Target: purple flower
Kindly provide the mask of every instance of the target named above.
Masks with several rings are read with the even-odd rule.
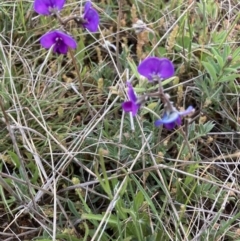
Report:
[[[194,108],[191,106],[190,106],[184,111],[180,111],[174,110],[170,112],[169,111],[165,111],[163,118],[156,121],[155,122],[155,126],[157,127],[163,124],[166,129],[170,130],[174,128],[176,124],[177,125],[180,126],[181,124],[181,117],[184,116],[185,116],[193,112],[194,112]]]
[[[83,26],[88,29],[88,30],[92,32],[96,32],[98,30],[99,20],[99,16],[97,11],[90,6],[92,5],[90,1],[87,1],[84,7],[84,13],[83,18],[86,22],[87,23],[83,23]]]
[[[126,112],[132,112],[132,115],[135,116],[137,114],[138,110],[140,107],[140,103],[138,103],[138,100],[133,88],[131,84],[132,83],[127,82],[128,89],[128,93],[129,101],[124,102],[122,105],[123,110]]]
[[[49,15],[53,13],[55,12],[53,11],[60,11],[63,7],[64,5],[66,0],[35,0],[34,3],[34,9],[38,14],[45,15]]]
[[[174,67],[172,62],[166,58],[148,57],[139,64],[138,69],[139,74],[143,75],[145,77],[150,81],[152,81],[156,75],[159,79],[164,79],[172,77],[174,74]]]
[[[56,30],[44,34],[40,39],[40,42],[43,47],[47,49],[51,48],[54,44],[53,51],[54,52],[60,54],[66,54],[68,50],[69,46],[70,47],[74,49],[77,47],[77,43],[76,42],[72,37],[68,35],[63,32]]]

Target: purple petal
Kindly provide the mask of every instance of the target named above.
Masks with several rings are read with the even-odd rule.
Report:
[[[125,112],[129,112],[132,111],[132,102],[131,101],[127,101],[123,103],[122,102],[122,107]]]
[[[192,111],[193,113],[195,109],[191,106],[190,106],[184,111],[179,112],[180,117],[181,116],[185,116],[192,113]]]
[[[61,54],[66,54],[68,50],[68,47],[75,48],[77,47],[77,44],[75,40],[70,36],[60,31],[56,30],[44,34],[40,39],[40,42],[43,47],[49,49],[47,48],[51,48],[54,44],[53,52]]]
[[[158,119],[160,120],[156,120],[154,124],[157,128],[158,127],[163,124],[162,119]]]
[[[134,90],[131,84],[132,83],[127,82],[128,90],[128,95],[129,99],[133,102],[137,102],[137,98],[135,94]]]
[[[180,126],[182,122],[181,117],[189,114],[193,112],[194,110],[195,109],[191,106],[189,106],[186,110],[181,112],[175,111],[169,114],[165,113],[164,112],[163,118],[156,121],[155,122],[155,126],[165,125],[164,126],[164,127],[170,130],[174,128],[176,124],[177,125]]]
[[[137,114],[139,107],[140,109],[140,104],[137,103],[137,97],[132,86],[130,82],[127,82],[128,90],[128,96],[130,100],[131,101],[127,101],[122,104],[122,108],[123,108],[125,112],[132,112],[133,117],[134,116]]]
[[[169,130],[171,130],[175,127],[176,123],[175,122],[171,122],[173,123],[164,124],[164,127]]]
[[[59,12],[63,7],[64,5],[66,0],[35,0],[34,3],[34,10],[38,13],[44,15],[50,15],[51,13],[51,9],[57,9]]]
[[[137,114],[138,110],[140,107],[140,105],[139,104],[135,104],[135,103],[131,101],[127,101],[123,103],[122,102],[122,107],[125,112],[132,112],[132,115],[135,116]]]
[[[149,57],[144,60],[139,64],[138,69],[139,74],[143,75],[145,77],[151,81],[153,78],[153,77],[157,75],[158,76],[162,79],[168,78],[174,75],[174,67],[171,61],[166,58]]]
[[[92,32],[96,32],[98,29],[99,21],[99,17],[98,13],[95,9],[91,8],[91,2],[87,2],[84,7],[84,14],[83,18],[88,22],[86,23],[84,23],[83,26],[88,29],[88,30]]]
[[[55,31],[51,31],[53,32],[49,32],[45,34],[40,38],[40,42],[43,47],[48,49],[49,48],[53,45],[55,44],[56,40],[56,39],[58,36],[57,32]]]
[[[66,1],[67,0],[50,0],[54,3],[54,7],[55,7],[60,11],[63,7]]]
[[[61,43],[57,44],[56,43],[53,49],[53,52],[60,54],[67,54],[68,48],[67,44],[66,46],[62,41]]]
[[[173,122],[164,124],[164,127],[169,130],[173,129],[175,126],[176,125],[180,126],[181,124],[181,119],[178,115],[178,118]]]
[[[91,7],[91,5],[92,5],[90,1],[87,1],[84,6],[84,13],[86,14]]]
[[[77,46],[77,44],[75,40],[70,35],[66,34],[63,32],[56,30],[55,31],[58,35],[58,37],[62,39],[66,46],[67,45],[69,47],[73,48],[74,50]]]
[[[167,114],[165,113],[162,119],[162,123],[165,124],[172,123],[170,122],[175,122],[179,117],[179,116],[178,112],[173,112],[169,114]]]
[[[174,74],[174,67],[171,61],[166,58],[162,58],[161,61],[161,65],[159,67],[159,74],[160,78],[162,78],[166,79],[172,77]]]
[[[181,123],[181,118],[179,116],[178,112],[173,112],[170,114],[165,113],[162,119],[160,119],[156,121],[155,122],[155,126],[157,127],[163,124],[167,129],[173,129],[177,123],[177,125],[180,125]]]
[[[49,11],[49,7],[51,6],[49,2],[45,0],[35,0],[34,2],[34,6],[33,6],[35,11],[39,14],[45,15],[49,15],[52,13]]]
[[[140,107],[140,104],[135,104],[135,102],[132,106],[132,114],[134,117],[137,113]]]
[[[180,116],[175,120],[175,122],[179,127],[182,123],[182,120]]]

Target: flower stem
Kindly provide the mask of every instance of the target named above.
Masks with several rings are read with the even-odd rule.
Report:
[[[161,79],[160,78],[158,79],[159,85],[159,89],[158,87],[159,95],[159,96],[165,106],[165,108],[169,110],[174,111],[174,107],[170,100],[169,99],[169,95],[165,94],[164,91],[164,90],[161,83]]]
[[[55,12],[54,15],[58,20],[61,25],[65,26],[69,21],[74,20],[78,25],[79,26],[80,26],[85,23],[87,23],[87,21],[81,17],[75,16],[74,15],[70,16],[65,19],[62,19],[58,12]]]
[[[133,118],[132,112],[129,112],[130,120],[131,130],[134,131],[135,131],[135,128]]]
[[[122,67],[120,61],[119,51],[120,43],[120,31],[122,15],[122,0],[119,0],[118,3],[118,11],[117,24],[116,41],[116,58],[118,70],[121,74],[122,72]]]
[[[79,83],[80,90],[90,115],[93,119],[94,115],[94,114],[91,108],[87,98],[86,93],[83,86],[80,74],[80,70],[79,69],[75,58],[73,53],[72,49],[69,48],[69,52],[75,69],[77,74],[77,76]],[[74,16],[73,15],[66,18],[67,19],[62,19],[58,12],[56,11],[53,12],[54,15],[58,20],[61,25],[65,26],[69,21],[73,20],[79,25],[80,25],[87,22],[87,21],[80,17]]]
[[[90,115],[91,115],[92,119],[94,116],[94,114],[91,108],[87,98],[86,95],[86,93],[83,86],[82,81],[80,74],[80,70],[79,69],[75,58],[73,53],[72,49],[69,49],[69,52],[75,69],[77,74],[77,76],[79,83],[80,90],[83,97],[84,101],[86,105]]]

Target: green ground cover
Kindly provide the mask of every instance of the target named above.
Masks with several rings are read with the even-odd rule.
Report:
[[[35,240],[48,241],[52,240],[149,241],[240,241],[240,187],[239,183],[240,141],[240,104],[239,100],[240,86],[240,44],[239,40],[240,18],[240,4],[238,0],[172,0],[100,0],[92,2],[100,17],[100,24],[97,33],[91,33],[77,26],[72,20],[64,27],[77,41],[77,49],[66,55],[57,55],[41,47],[38,39],[48,31],[62,28],[54,17],[37,15],[33,9],[33,0],[9,0],[0,2],[0,215],[0,240]],[[131,129],[130,116],[122,110],[121,105],[127,98],[126,80],[131,79],[135,90],[138,95],[151,91],[158,89],[137,73],[138,64],[148,56],[166,57],[175,64],[175,76],[163,82],[163,86],[179,111],[191,105],[196,109],[193,115],[184,118],[183,124],[172,130],[153,126],[157,116],[163,116],[163,106],[159,98],[153,97],[148,99],[134,119],[135,131]],[[80,15],[85,2],[78,0],[68,0],[60,16]],[[135,28],[140,19],[145,25],[143,29]]]

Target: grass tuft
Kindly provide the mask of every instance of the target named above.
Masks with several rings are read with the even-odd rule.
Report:
[[[24,0],[11,0],[0,3],[0,193],[0,240],[34,240],[39,241],[62,240],[105,241],[114,240],[123,241],[184,240],[235,241],[240,240],[239,179],[240,146],[239,69],[240,60],[239,33],[239,16],[240,5],[237,0],[225,1],[205,0],[173,1],[156,0],[150,1],[121,1],[117,4],[111,0],[94,1],[93,6],[100,14],[99,32],[93,34],[79,28],[72,21],[66,28],[78,42],[78,48],[65,56],[58,56],[40,46],[39,39],[46,31],[62,28],[53,17],[37,15],[33,10],[32,2]],[[134,132],[130,116],[122,111],[121,103],[126,100],[126,81],[131,80],[137,94],[158,90],[155,86],[150,84],[137,73],[137,66],[147,56],[167,57],[173,61],[175,68],[175,76],[162,82],[163,86],[179,111],[192,104],[196,110],[193,116],[185,119],[183,125],[171,131],[155,127],[154,122],[162,113],[163,107],[158,98],[150,97],[134,119]],[[61,13],[63,17],[73,14],[80,15],[85,2],[69,0]],[[138,23],[144,24],[144,29],[139,29]]]

